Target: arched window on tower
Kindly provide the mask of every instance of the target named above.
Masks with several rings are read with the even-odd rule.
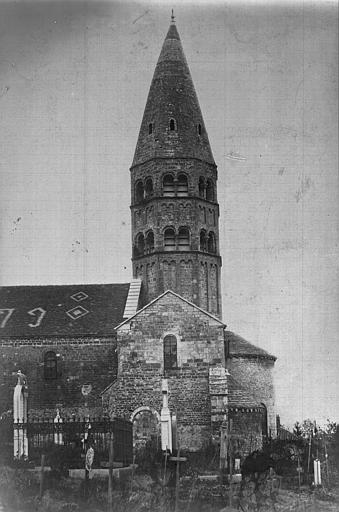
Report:
[[[207,246],[208,252],[213,253],[217,252],[216,251],[216,244],[215,235],[213,232],[209,232]]]
[[[149,123],[148,128],[148,133],[151,134],[153,133],[153,123]]]
[[[200,251],[205,252],[207,251],[207,239],[206,232],[205,230],[201,230],[200,235]]]
[[[202,134],[202,126],[199,122],[197,129],[198,129],[198,135],[201,136]]]
[[[177,368],[177,341],[176,336],[172,335],[166,335],[163,342],[164,358],[164,371],[169,370]]]
[[[145,198],[148,199],[152,197],[153,195],[153,182],[151,178],[147,178],[146,180],[145,187]]]
[[[141,233],[139,233],[136,238],[135,251],[136,258],[137,257],[144,255],[145,248],[145,244],[144,235]]]
[[[169,125],[170,131],[176,131],[177,129],[177,124],[175,120],[176,119],[171,118],[173,119],[170,119],[170,121]]]
[[[166,174],[163,178],[163,196],[168,197],[174,197],[175,195],[175,187],[173,175],[169,174]]]
[[[184,174],[179,174],[178,178],[177,189],[177,196],[179,197],[183,197],[188,195],[188,180],[186,175]]]
[[[190,249],[190,237],[188,228],[184,227],[180,227],[179,229],[178,236],[178,250],[181,251],[189,251]]]
[[[44,358],[44,377],[46,380],[50,380],[58,378],[57,377],[57,357],[54,351],[49,351],[45,353]]]
[[[145,249],[146,249],[145,251],[146,253],[150,253],[154,251],[154,236],[153,231],[149,231],[147,234],[146,238]]]
[[[206,187],[206,199],[209,201],[214,201],[214,186],[212,180],[207,180]]]
[[[138,203],[142,202],[144,198],[144,187],[142,181],[138,181],[136,184],[135,189],[135,202]]]
[[[203,177],[200,177],[199,180],[199,197],[204,198],[205,198],[205,181]]]
[[[167,228],[164,232],[164,250],[167,251],[172,251],[176,249],[175,240],[175,232],[173,228]]]

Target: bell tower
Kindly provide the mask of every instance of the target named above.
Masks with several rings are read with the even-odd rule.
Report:
[[[217,168],[213,157],[198,100],[173,16],[155,70],[147,100],[131,169],[132,253],[133,277],[142,279],[145,304],[169,288],[212,314],[221,317],[220,271],[221,259],[219,252],[219,207],[217,201]]]

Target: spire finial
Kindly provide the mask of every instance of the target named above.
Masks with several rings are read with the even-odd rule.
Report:
[[[171,23],[174,24],[175,24],[175,20],[174,11],[172,8],[171,13]]]

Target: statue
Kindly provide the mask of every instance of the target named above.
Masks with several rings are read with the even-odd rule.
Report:
[[[17,385],[26,386],[27,388],[27,380],[26,375],[23,374],[20,369],[17,372],[18,382],[17,380]]]
[[[17,383],[14,389],[13,402],[14,439],[14,458],[28,458],[28,454],[27,421],[27,400],[28,392],[27,377],[19,369],[16,374],[17,378]]]

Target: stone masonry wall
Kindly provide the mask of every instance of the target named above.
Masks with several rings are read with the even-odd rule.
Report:
[[[229,368],[230,372],[237,381],[246,388],[251,390],[252,394],[258,398],[267,407],[268,433],[275,437],[276,432],[275,399],[274,395],[273,372],[274,361],[269,359],[237,357],[232,357],[229,361]]]
[[[261,449],[263,444],[262,429],[262,415],[260,412],[250,411],[238,411],[229,411],[229,417],[232,421],[232,430],[231,434],[233,455],[235,457],[241,456],[242,460],[253,451]]]
[[[149,160],[131,169],[131,201],[133,260],[133,276],[142,279],[144,287],[145,303],[149,302],[167,289],[171,289],[221,318],[220,270],[222,261],[219,252],[219,208],[216,195],[217,171],[215,165],[193,158],[158,159]],[[169,174],[174,178],[173,197],[164,196],[163,187],[163,177]],[[199,191],[199,182],[200,178],[212,185],[213,194],[207,196]],[[164,233],[167,228],[174,229],[174,245],[165,246]],[[178,180],[183,173],[187,179],[187,190],[183,193],[177,188]],[[188,230],[188,244],[181,246],[179,237],[180,227]],[[145,191],[151,180],[152,192],[142,197],[138,191],[141,183]],[[143,249],[139,242],[143,237],[145,244]],[[151,245],[147,241],[149,236],[152,241]],[[203,273],[200,265],[204,265]]]
[[[170,410],[177,415],[179,442],[184,447],[196,449],[206,442],[211,431],[211,404],[209,392],[209,367],[222,365],[224,358],[223,324],[171,293],[168,293],[143,310],[118,330],[118,376],[116,381],[107,391],[104,398],[110,414],[130,418],[133,412],[140,407],[148,407],[160,414],[162,405],[161,383],[163,378],[168,379],[168,398]],[[163,339],[168,334],[176,335],[178,368],[165,371],[163,356]]]
[[[150,255],[139,258],[133,262],[133,270],[135,277],[142,280],[145,293],[148,301],[152,300],[168,289],[173,290],[183,297],[195,303],[204,309],[219,317],[221,316],[221,305],[219,284],[220,278],[220,268],[215,262],[215,257],[201,253],[193,253],[175,252],[167,253],[163,253]]]
[[[71,339],[59,338],[2,340],[0,343],[2,356],[0,360],[0,412],[13,409],[13,390],[17,380],[15,374],[18,369],[26,374],[29,388],[28,403],[29,412],[39,414],[45,411],[52,413],[57,407],[62,411],[72,412],[79,414],[90,410],[98,412],[101,408],[101,402],[100,393],[115,379],[117,371],[116,342],[114,337],[107,338],[75,338]],[[53,351],[57,356],[57,379],[46,379],[44,373],[44,355],[49,351]],[[84,385],[88,387],[84,390],[89,393],[84,397],[81,389]]]

